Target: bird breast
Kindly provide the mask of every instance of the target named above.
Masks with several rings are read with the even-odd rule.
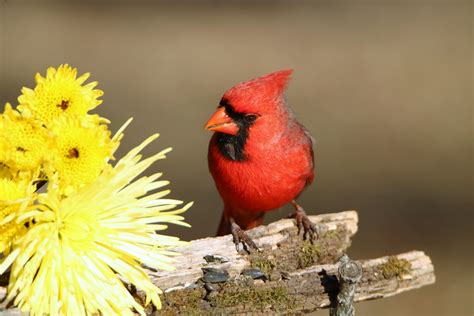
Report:
[[[307,140],[307,135],[299,129],[288,132],[285,128],[281,133],[275,133],[268,129],[260,129],[256,126],[248,134],[243,151],[245,159],[239,160],[231,159],[221,152],[218,142],[222,141],[216,134],[211,141],[209,151],[209,167],[216,184],[218,190],[226,205],[231,204],[249,212],[266,211],[277,208],[289,202],[297,196],[313,178],[313,168],[311,142]]]

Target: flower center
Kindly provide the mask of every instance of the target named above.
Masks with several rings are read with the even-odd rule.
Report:
[[[61,101],[61,104],[58,104],[57,107],[61,108],[64,112],[69,106],[69,102],[68,100],[65,100]]]
[[[73,148],[69,149],[68,153],[67,158],[71,158],[71,159],[75,158],[79,158],[79,152],[77,148]]]
[[[86,251],[92,247],[95,239],[97,238],[97,233],[99,228],[99,224],[97,220],[92,213],[90,214],[84,213],[74,213],[66,219],[66,218],[61,219],[57,219],[57,223],[59,228],[59,238],[70,241],[72,246],[79,250]]]

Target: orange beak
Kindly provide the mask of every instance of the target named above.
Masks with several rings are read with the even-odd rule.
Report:
[[[220,132],[227,134],[234,135],[234,136],[238,134],[239,128],[237,124],[229,117],[225,111],[225,107],[219,107],[215,113],[211,117],[207,122],[204,128],[210,131]]]

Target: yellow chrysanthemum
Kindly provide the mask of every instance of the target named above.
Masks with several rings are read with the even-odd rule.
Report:
[[[18,212],[25,209],[31,199],[33,191],[33,187],[26,181],[14,181],[10,179],[0,178],[0,253],[6,253],[8,252],[13,241],[25,233],[26,229],[24,222],[16,222],[14,219],[19,216]]]
[[[112,168],[108,168],[92,183],[62,200],[60,193],[53,188],[39,198],[40,207],[19,217],[17,221],[29,219],[34,223],[24,236],[17,240],[12,251],[0,265],[0,275],[11,265],[11,269],[7,300],[12,301],[24,311],[29,311],[31,315],[126,315],[132,315],[134,310],[144,315],[144,308],[136,302],[122,282],[131,283],[146,293],[147,304],[151,301],[155,306],[160,307],[159,290],[150,280],[142,267],[142,263],[155,269],[166,270],[172,269],[169,247],[181,244],[178,238],[159,235],[156,231],[166,229],[164,222],[187,226],[179,214],[185,211],[191,204],[175,210],[180,201],[161,198],[168,194],[169,190],[146,195],[151,191],[167,185],[168,181],[157,181],[161,173],[135,179],[154,162],[165,157],[167,150],[141,161],[140,151],[154,139],[156,134],[131,151]]]
[[[1,162],[0,163],[0,178],[11,178],[13,175],[12,171],[8,166]],[[0,152],[3,151],[2,146],[0,141]]]
[[[18,98],[19,104],[18,108],[21,112],[30,113],[36,118],[40,120],[47,125],[56,118],[61,116],[66,113],[83,116],[103,102],[97,99],[103,95],[103,91],[95,89],[97,82],[93,82],[83,85],[85,81],[89,78],[90,74],[86,73],[77,78],[77,69],[66,64],[60,66],[56,69],[52,67],[48,68],[46,77],[42,77],[38,72],[36,75],[36,86],[33,90],[25,87],[22,90],[22,95]]]
[[[80,120],[77,116],[72,116],[68,115],[57,119],[53,123],[51,127],[51,131],[54,136],[54,145],[50,154],[50,162],[49,167],[53,173],[57,173],[59,184],[65,191],[68,188],[76,189],[94,180],[104,168],[118,145],[118,140],[111,138],[110,132],[105,125],[93,124],[87,121]]]
[[[40,167],[50,149],[50,141],[47,130],[36,120],[21,115],[11,107],[7,102],[4,113],[0,115],[0,163],[10,168],[12,172],[23,171],[36,172]]]

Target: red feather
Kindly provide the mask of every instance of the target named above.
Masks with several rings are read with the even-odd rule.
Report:
[[[252,80],[238,84],[227,91],[223,97],[233,110],[243,115],[254,114],[258,116],[254,123],[248,128],[248,133],[243,149],[245,159],[239,160],[233,160],[223,155],[218,145],[219,133],[215,133],[210,142],[208,156],[209,168],[224,203],[224,212],[219,234],[229,233],[230,225],[228,218],[232,217],[241,228],[247,229],[260,225],[263,220],[263,213],[280,207],[294,200],[314,178],[314,168],[312,144],[312,139],[309,133],[301,124],[297,122],[291,109],[285,101],[283,94],[290,77],[292,70],[283,70]]]

